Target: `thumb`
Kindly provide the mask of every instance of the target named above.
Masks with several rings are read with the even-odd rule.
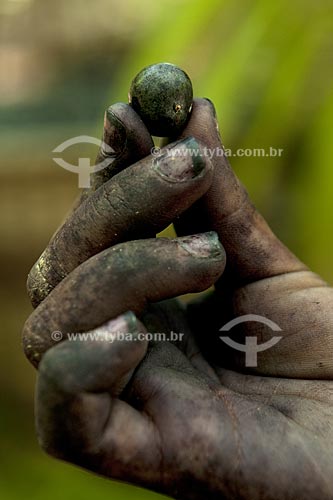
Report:
[[[228,260],[227,268],[228,274],[239,283],[250,282],[280,274],[302,270],[306,268],[284,245],[273,233],[266,222],[253,205],[246,191],[234,173],[225,155],[220,155],[223,148],[220,136],[214,106],[208,99],[195,99],[190,121],[182,133],[182,137],[192,136],[204,143],[214,168],[214,176],[212,184],[207,194],[182,216],[175,225],[178,234],[190,234],[197,232],[212,230],[216,231],[226,251]]]

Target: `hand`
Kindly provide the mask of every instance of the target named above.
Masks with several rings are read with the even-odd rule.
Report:
[[[206,100],[196,100],[190,121],[182,137],[196,137],[198,145],[191,140],[173,146],[183,150],[199,148],[202,158],[193,165],[189,154],[173,159],[163,156],[164,172],[156,172],[157,162],[149,157],[129,167],[130,153],[123,162],[117,156],[107,173],[110,178],[82,201],[53,239],[30,275],[29,283],[35,304],[41,302],[24,326],[24,345],[27,356],[39,369],[36,404],[38,434],[42,447],[51,454],[109,477],[132,482],[182,499],[229,498],[280,500],[291,499],[333,499],[332,457],[332,352],[333,300],[332,289],[303,265],[273,234],[252,205],[225,158],[214,156],[210,164],[203,149],[221,147],[213,106]],[[243,353],[232,350],[221,341],[219,329],[226,321],[245,314],[256,314],[274,321],[281,329],[282,340],[271,349],[258,353],[258,367],[246,368]],[[273,336],[264,324],[251,322],[228,334],[242,343],[242,336],[256,335],[260,344]],[[169,297],[205,289],[215,283],[215,290],[204,302],[194,304],[185,310]],[[145,331],[184,332],[184,339],[175,343],[138,340]],[[65,333],[87,331],[96,336],[84,342],[66,340],[55,346],[50,333],[55,330]],[[140,239],[154,234],[174,220],[179,238],[172,240]],[[152,140],[137,121],[135,127],[142,157],[150,149]],[[130,131],[135,120],[132,110],[123,108],[121,118],[125,131]],[[119,334],[132,333],[132,341],[120,341]],[[225,248],[228,263],[224,274],[225,254],[216,234]],[[116,338],[112,343],[104,341],[113,332]],[[131,143],[131,151],[138,151],[137,144]],[[178,180],[169,178],[173,172]]]

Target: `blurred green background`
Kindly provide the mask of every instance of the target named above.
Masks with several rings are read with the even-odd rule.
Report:
[[[264,0],[162,0],[158,2],[147,0],[57,0],[0,0],[0,193],[2,278],[0,287],[2,328],[0,378],[2,400],[0,419],[0,497],[9,500],[26,498],[41,499],[91,499],[151,499],[159,496],[133,487],[101,479],[45,456],[38,448],[34,434],[33,409],[34,371],[25,360],[20,350],[20,334],[23,322],[31,311],[25,292],[25,279],[29,269],[68,210],[77,193],[77,177],[54,164],[51,151],[66,139],[81,135],[100,136],[104,109],[113,102],[126,99],[131,78],[144,66],[155,62],[168,61],[182,66],[192,78],[196,95],[210,97],[216,104],[224,143],[227,148],[284,148],[280,158],[231,157],[231,163],[277,234],[311,267],[333,283],[333,150],[333,3],[328,0],[302,0],[271,2]],[[93,146],[89,153],[93,157],[96,152]],[[70,153],[77,158],[79,149]]]

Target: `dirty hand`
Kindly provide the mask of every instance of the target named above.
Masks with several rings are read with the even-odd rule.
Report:
[[[151,137],[131,107],[115,104],[106,115],[105,140],[115,151],[110,167],[95,177],[93,188],[82,196],[81,202],[61,227],[29,275],[28,286],[35,310],[26,323],[23,335],[26,355],[39,370],[36,401],[37,429],[41,445],[48,453],[106,476],[144,486],[180,499],[220,498],[257,500],[332,499],[333,387],[331,380],[333,372],[333,292],[319,277],[309,271],[272,233],[255,209],[224,157],[206,153],[222,147],[212,104],[207,100],[197,99],[181,141],[167,147],[159,157],[147,156],[152,146]],[[271,348],[257,353],[257,366],[246,366],[244,353],[231,348],[221,341],[219,329],[231,319],[253,314],[279,325],[281,340]],[[241,344],[246,336],[257,336],[258,345],[272,338],[273,333],[265,322],[244,322],[227,334]],[[215,290],[206,299],[185,308],[171,298],[185,293],[203,291],[215,283]],[[182,333],[176,342],[147,341],[146,332]],[[178,238],[171,240],[153,238],[155,234],[174,221]],[[88,331],[91,337],[74,341],[67,334]]]

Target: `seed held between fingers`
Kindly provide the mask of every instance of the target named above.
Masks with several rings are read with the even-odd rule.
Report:
[[[174,137],[179,134],[184,127],[188,119],[192,107],[193,95],[193,90],[191,81],[187,74],[180,68],[170,63],[159,63],[147,67],[140,71],[133,80],[131,86],[129,94],[129,102],[133,108],[140,116],[152,135],[163,137]]]

